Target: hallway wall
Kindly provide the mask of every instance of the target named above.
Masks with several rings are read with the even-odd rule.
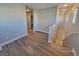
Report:
[[[0,4],[0,44],[4,43],[11,40],[23,35],[27,34],[27,26],[26,21],[27,23],[26,18],[26,9],[24,5],[18,4]]]
[[[27,12],[26,10],[27,16],[27,27],[30,28],[31,28],[31,13],[32,15],[31,11]]]
[[[74,48],[75,48],[77,54],[79,57],[79,8],[77,13],[76,17],[77,15],[76,19],[76,23],[74,25],[71,21],[73,17],[73,16],[70,17],[68,22],[67,25],[67,30],[69,30],[68,33],[76,33],[71,35],[70,35],[66,40],[68,46]],[[70,18],[71,18],[71,19],[70,20]]]
[[[56,8],[54,7],[49,7],[51,8],[47,8],[36,10],[37,18],[36,16],[37,20],[36,23],[37,21],[37,31],[45,32],[48,33],[49,31],[49,27],[56,23]]]

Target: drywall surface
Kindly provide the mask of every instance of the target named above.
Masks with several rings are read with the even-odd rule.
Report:
[[[73,12],[68,18],[66,22],[66,30],[65,34],[66,32],[66,36],[67,38],[70,34],[71,36],[71,33],[75,32],[74,29],[73,22],[72,24],[73,18]]]
[[[34,32],[38,30],[38,21],[37,14],[37,10],[33,10],[33,30]]]
[[[26,10],[24,5],[16,4],[0,4],[0,44],[1,44],[13,39],[25,34],[27,34],[27,26],[26,21],[27,23],[26,18]]]
[[[31,28],[31,11],[25,13],[27,13],[27,24],[28,28]]]
[[[67,26],[68,26],[67,30],[70,30],[68,31],[69,33],[74,33],[72,34],[66,39],[66,41],[69,47],[75,48],[77,55],[79,56],[79,10],[78,10],[77,15],[76,15],[77,17],[76,17],[76,23],[75,24],[72,24],[71,20],[72,20],[73,17],[71,16],[72,18],[71,19],[70,18],[68,23]],[[74,34],[75,33],[75,34]]]
[[[40,31],[48,33],[49,31],[49,27],[55,24],[56,22],[56,8],[54,7],[50,7],[52,8],[48,8],[40,9],[36,10],[37,18],[36,16],[37,20],[37,31]]]
[[[76,17],[75,24],[73,24],[74,28],[74,31],[76,31],[76,33],[79,33],[79,9],[78,9]]]
[[[65,43],[66,41],[67,46],[75,49],[77,55],[79,56],[79,34],[74,34],[70,35],[67,39],[66,37]]]
[[[76,22],[74,23],[73,24],[74,12],[70,15],[67,22],[66,23],[66,35],[69,35],[70,32],[70,34],[73,33],[79,33],[79,27],[78,29],[79,23],[79,11],[78,9],[76,16],[75,14],[76,18],[75,17]]]

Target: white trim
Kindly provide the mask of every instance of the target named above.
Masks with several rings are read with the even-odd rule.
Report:
[[[76,20],[78,9],[77,11],[77,7],[74,11],[74,13],[72,23],[75,24],[76,24]]]
[[[40,30],[40,32],[43,32],[48,34],[48,32]]]
[[[48,43],[52,43],[52,41],[48,40]]]
[[[56,13],[56,25],[58,22],[58,8],[57,6]]]
[[[75,48],[72,48],[72,53],[73,51],[74,56],[78,56],[77,55]]]
[[[77,56],[77,54],[75,48],[72,48],[72,53],[75,55],[73,56]],[[69,37],[69,36],[73,34],[77,34],[77,32],[73,32],[71,33],[64,38],[65,39]]]
[[[48,32],[41,30],[35,30],[41,32],[48,34]]]
[[[33,10],[33,32],[37,31],[38,27],[37,24],[38,26],[37,18],[37,14],[36,10]]]
[[[29,34],[24,34],[20,36],[8,41],[4,43],[0,44],[1,47],[0,47],[2,50],[1,46],[2,47],[10,43],[23,37],[28,35]]]
[[[50,27],[49,28],[48,39],[48,43],[52,43],[53,39],[55,36],[57,29],[57,27],[55,23],[54,25],[53,25]]]
[[[69,36],[73,34],[77,34],[77,32],[73,32],[69,34],[65,37],[64,37],[63,41],[64,40],[69,37]]]
[[[3,49],[0,45],[0,51],[4,50]]]

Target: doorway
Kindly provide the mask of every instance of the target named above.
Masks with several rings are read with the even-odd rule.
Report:
[[[31,9],[26,9],[27,19],[27,24],[28,32],[33,32],[33,13]]]

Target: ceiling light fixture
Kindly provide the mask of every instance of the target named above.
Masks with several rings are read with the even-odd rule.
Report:
[[[30,11],[28,8],[26,11]]]

